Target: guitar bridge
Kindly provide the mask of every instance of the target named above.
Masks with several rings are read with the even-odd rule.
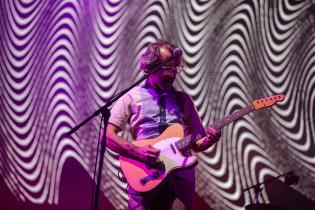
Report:
[[[165,173],[165,169],[164,167],[147,176],[141,179],[140,182],[143,186],[144,185],[150,181],[151,181],[158,178]]]

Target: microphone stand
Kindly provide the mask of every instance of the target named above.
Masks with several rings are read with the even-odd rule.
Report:
[[[165,63],[162,62],[158,65],[152,70],[144,75],[137,81],[132,85],[126,89],[117,94],[112,97],[112,99],[108,99],[106,100],[106,104],[94,112],[94,113],[79,124],[66,133],[66,136],[69,136],[75,132],[90,120],[96,116],[100,114],[101,114],[104,119],[104,132],[102,136],[101,143],[101,147],[99,152],[100,156],[98,169],[98,173],[96,187],[96,192],[94,200],[94,210],[98,210],[99,195],[101,179],[102,168],[103,166],[104,158],[106,147],[106,131],[110,114],[110,112],[108,108],[117,100],[130,90],[147,78],[154,73],[160,70],[161,67],[166,64],[171,63],[172,59]]]
[[[272,178],[260,183],[258,183],[247,188],[243,189],[243,192],[248,191],[253,188],[255,193],[254,203],[254,207],[256,210],[259,203],[259,202],[258,198],[261,193],[263,189],[261,186],[263,184],[269,183],[275,180],[280,178],[281,177],[285,176],[285,181],[284,183],[288,185],[297,184],[299,179],[299,177],[295,175],[293,171],[290,171]]]

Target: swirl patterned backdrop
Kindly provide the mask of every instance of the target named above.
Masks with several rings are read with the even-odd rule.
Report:
[[[61,181],[68,160],[75,160],[92,180],[99,132],[100,118],[95,118],[70,137],[62,135],[83,120],[104,104],[106,100],[141,77],[137,61],[147,44],[159,38],[167,39],[181,47],[187,65],[186,70],[178,75],[175,86],[191,95],[204,125],[208,125],[259,98],[283,92],[287,99],[279,105],[255,112],[223,128],[223,136],[220,142],[198,156],[196,191],[201,200],[214,209],[242,209],[254,201],[254,192],[243,189],[293,169],[300,178],[299,183],[290,189],[309,200],[315,200],[315,106],[315,2],[310,0],[249,0],[243,1],[229,0],[192,1],[170,0],[107,0],[48,0],[44,1],[28,0],[1,0],[0,5],[1,22],[0,75],[0,170],[3,186],[18,202],[54,206],[60,205]],[[116,209],[124,209],[127,203],[126,184],[117,177],[120,165],[114,152],[107,150],[105,154],[105,165],[101,189],[103,194]],[[267,203],[272,201],[272,193],[267,190],[266,184],[259,201]]]

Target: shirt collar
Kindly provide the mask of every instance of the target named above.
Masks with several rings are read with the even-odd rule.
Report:
[[[165,94],[165,93],[168,94],[174,94],[176,90],[175,89],[174,87],[170,88],[172,89],[168,91],[163,91],[159,89],[154,88],[147,79],[146,81],[145,79],[145,83],[141,86],[144,88],[149,89],[153,89],[158,95]]]

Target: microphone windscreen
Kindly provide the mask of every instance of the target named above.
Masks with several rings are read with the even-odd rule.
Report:
[[[181,57],[182,55],[182,50],[179,48],[174,48],[172,54],[172,59],[177,59]]]

